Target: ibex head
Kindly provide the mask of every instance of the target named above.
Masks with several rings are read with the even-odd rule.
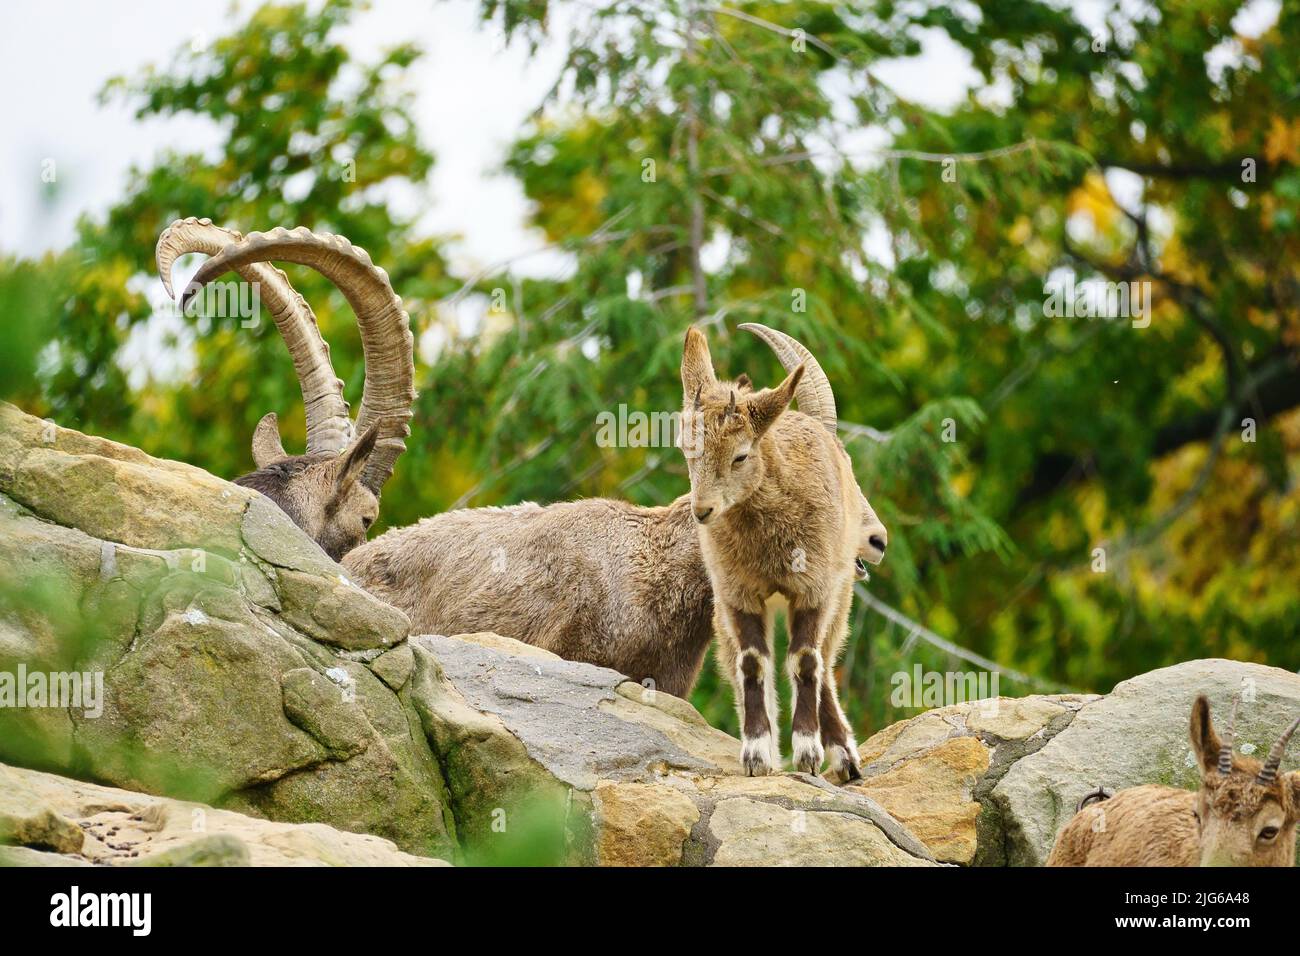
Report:
[[[232,269],[258,289],[260,302],[268,308],[289,349],[301,387],[306,414],[306,453],[290,456],[282,446],[275,413],[263,416],[254,433],[252,447],[256,471],[235,480],[268,496],[336,561],[365,540],[367,530],[377,517],[379,495],[405,445],[413,401],[413,341],[407,317],[383,270],[373,265],[368,255],[341,237],[300,228],[242,235],[194,218],[175,221],[160,237],[155,256],[167,292],[172,295],[171,268],[179,256],[195,252],[210,255],[180,299],[182,308],[211,280]],[[267,264],[272,259],[293,262],[314,268],[340,288],[357,316],[365,357],[366,375],[360,412],[354,424],[312,310],[279,270]]]
[[[730,507],[747,499],[761,485],[765,472],[760,440],[795,397],[795,391],[806,372],[803,363],[794,368],[777,388],[754,391],[746,376],[732,382],[719,382],[715,376],[705,335],[693,326],[687,332],[681,369],[684,398],[681,434],[691,482],[692,511],[700,524],[715,520]]]
[[[290,456],[281,446],[276,414],[268,413],[258,424],[253,440],[253,459],[259,470],[236,479],[236,483],[257,490],[274,502],[335,561],[366,540],[367,532],[378,516],[379,496],[365,482],[365,474],[376,447],[378,424],[371,426],[341,454],[325,453]]]
[[[1221,740],[1212,725],[1208,700],[1204,695],[1197,697],[1192,710],[1190,736],[1201,770],[1201,784],[1195,804],[1200,837],[1202,866],[1290,866],[1294,863],[1297,813],[1300,808],[1300,772],[1279,773],[1280,762],[1288,742],[1300,723],[1300,717],[1292,723],[1275,743],[1262,766],[1257,759],[1234,754],[1237,700],[1234,704],[1227,736]]]
[[[758,337],[771,347],[788,375],[777,388],[754,391],[746,375],[731,383],[717,381],[705,336],[693,326],[687,333],[681,370],[684,399],[682,441],[691,477],[693,509],[698,522],[707,523],[754,492],[763,479],[764,465],[760,439],[794,399],[800,412],[820,422],[833,436],[837,432],[838,420],[834,395],[827,377],[817,360],[801,343],[784,333],[753,322],[738,326]],[[867,564],[878,565],[883,560],[889,533],[865,497],[860,492],[862,515],[855,572],[860,579],[867,578]]]

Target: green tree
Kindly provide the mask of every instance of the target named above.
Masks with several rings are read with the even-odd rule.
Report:
[[[269,409],[280,413],[290,448],[304,440],[301,399],[286,351],[271,321],[248,328],[240,321],[185,314],[164,325],[146,289],[158,289],[152,251],[160,231],[176,217],[195,215],[247,231],[299,225],[345,235],[383,263],[415,313],[421,301],[448,292],[450,284],[436,241],[415,235],[412,215],[395,215],[386,200],[387,190],[404,185],[420,196],[434,159],[419,139],[400,77],[420,54],[413,44],[400,45],[371,63],[356,62],[337,36],[357,11],[351,0],[330,0],[321,6],[266,4],[209,46],[184,45],[167,67],[108,82],[101,96],[133,103],[138,119],[187,113],[211,119],[221,133],[215,156],[179,148],[165,152],[144,169],[132,169],[122,197],[102,220],[82,219],[74,247],[57,259],[65,295],[50,295],[45,306],[54,338],[46,347],[41,396],[33,402],[62,422],[138,445],[157,455],[185,460],[231,478],[252,468],[248,446],[256,420]],[[313,272],[290,268],[295,285],[313,305],[354,408],[363,382],[361,349],[352,315],[341,296]],[[122,349],[148,325],[167,328],[173,345],[193,344],[194,369],[187,375],[134,384],[128,381]],[[398,476],[388,487],[392,501],[409,500],[420,469],[418,449],[408,460],[407,481]],[[14,266],[15,290],[25,266]]]

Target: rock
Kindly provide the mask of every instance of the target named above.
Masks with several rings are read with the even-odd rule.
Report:
[[[366,732],[368,725],[361,709],[354,701],[355,688],[343,668],[337,670],[345,676],[337,679],[328,672],[324,675],[305,667],[291,670],[282,675],[281,681],[284,698],[284,712],[292,722],[307,732],[330,751],[332,758],[346,760],[362,752],[369,746],[374,735]]]
[[[104,696],[97,715],[82,707],[0,708],[0,760],[81,776],[111,785],[238,809],[290,822],[314,821],[391,838],[410,851],[448,858],[456,852],[454,820],[444,804],[445,783],[414,706],[362,664],[339,655],[403,646],[409,624],[404,615],[363,591],[280,511],[259,495],[182,464],[154,459],[133,449],[48,425],[0,404],[0,591],[13,611],[0,615],[0,672],[83,673],[102,681]]]
[[[414,669],[414,656],[409,644],[404,642],[398,646],[376,657],[369,665],[372,672],[394,691],[400,691],[409,681]]]
[[[291,626],[322,643],[350,650],[386,648],[405,640],[410,627],[409,620],[402,612],[374,599],[341,572],[331,577],[283,569],[278,577],[281,587],[284,619]]]
[[[708,819],[708,836],[718,844],[711,863],[721,866],[779,865],[784,866],[915,866],[927,863],[896,846],[877,828],[864,819],[848,813],[791,810],[775,804],[743,798],[722,801]]]
[[[134,866],[155,867],[222,867],[226,866],[239,867],[251,865],[251,857],[246,845],[239,839],[229,834],[198,837],[187,843],[149,855],[130,864]]]
[[[74,853],[80,850],[84,841],[84,835],[76,823],[59,814],[53,807],[6,774],[0,772],[0,781],[5,785],[0,790],[0,844],[21,845],[40,850],[49,850],[58,853]]]
[[[35,850],[22,846],[8,846],[0,845],[0,867],[86,867],[95,865],[86,860],[56,853]]]
[[[990,766],[990,749],[975,736],[963,736],[944,741],[918,757],[863,781],[860,789],[875,799],[897,819],[906,824],[941,862],[971,863],[977,848],[976,822],[981,808],[973,798],[973,790]]]
[[[692,799],[672,787],[658,784],[618,783],[603,781],[595,789],[595,805],[598,822],[597,860],[601,866],[673,866],[681,864],[684,846],[701,814]]]
[[[204,805],[154,797],[0,764],[0,794],[22,792],[68,823],[82,838],[75,847],[69,844],[52,853],[36,851],[47,844],[39,840],[29,846],[0,848],[0,863],[12,865],[218,866],[415,866],[446,865],[441,861],[403,853],[390,841],[372,836],[345,832],[320,824],[287,824],[258,819]]]
[[[1234,693],[1244,691],[1238,718],[1238,742],[1264,754],[1300,709],[1300,675],[1259,664],[1210,659],[1192,661],[1150,672],[1120,683],[1109,695],[1086,704],[1070,724],[1035,753],[1018,760],[991,792],[991,803],[1001,819],[1006,843],[1006,862],[1013,865],[1042,865],[1060,828],[1070,819],[1081,796],[1098,786],[1116,790],[1147,783],[1159,783],[1191,790],[1198,786],[1199,778],[1188,737],[1189,712],[1197,694],[1207,694],[1216,723],[1226,722]],[[1297,764],[1294,756],[1283,763],[1284,770]]]
[[[565,831],[566,861],[620,865],[775,864],[790,859],[867,863],[931,862],[925,846],[866,795],[851,793],[817,779],[794,774],[755,778],[738,775],[738,741],[708,726],[689,703],[660,692],[652,692],[606,669],[530,653],[512,639],[474,635],[464,639],[426,635],[410,639],[415,661],[410,693],[443,764],[459,831],[468,844],[491,844],[519,818]],[[807,829],[790,828],[791,818],[807,823]]]
[[[78,800],[12,817],[26,840],[42,834],[21,856],[73,848],[74,831],[86,834],[76,859],[180,865],[282,862],[388,862],[399,852],[474,862],[647,864],[772,863],[795,859],[883,863],[932,861],[923,844],[874,800],[798,774],[754,779],[738,776],[738,742],[708,725],[687,702],[633,683],[613,671],[571,661],[496,634],[407,637],[408,619],[364,591],[265,498],[194,469],[33,419],[0,405],[0,589],[9,607],[0,617],[0,672],[26,668],[102,679],[103,697],[57,708],[0,708],[0,759],[57,774],[45,800],[85,787]]]
[[[1070,723],[1082,706],[1095,698],[1087,695],[1054,695],[967,702],[931,710],[882,730],[859,747],[864,777],[845,788],[872,796],[923,843],[939,861],[968,865],[1002,865],[1004,836],[1000,817],[990,803],[988,794],[1017,761],[1041,747]]]

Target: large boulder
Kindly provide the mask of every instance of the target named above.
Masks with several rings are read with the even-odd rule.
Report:
[[[390,841],[378,837],[344,832],[319,823],[293,824],[271,822],[199,804],[135,793],[0,764],[0,865],[113,865],[117,866],[238,865],[293,866],[438,866],[442,861],[403,853]]]
[[[410,852],[446,857],[455,850],[454,824],[445,807],[443,777],[412,705],[366,665],[406,640],[409,623],[404,615],[362,590],[266,498],[188,466],[153,459],[138,450],[62,429],[0,404],[0,602],[0,672],[39,681],[80,675],[88,692],[102,685],[103,698],[63,707],[32,698],[25,707],[0,707],[0,760],[65,773],[133,790],[196,800],[286,821],[313,822],[388,837]]]
[[[997,865],[1003,863],[1003,834],[989,801],[989,794],[1018,761],[1041,748],[1066,728],[1094,697],[1085,695],[1055,695],[981,700],[942,707],[896,723],[874,735],[858,748],[864,777],[847,788],[870,796],[922,841],[939,861],[967,865]]]
[[[1118,684],[1109,695],[1084,705],[1071,723],[1036,752],[1016,762],[991,791],[988,802],[1004,841],[1007,865],[1041,865],[1046,859],[1062,826],[1074,815],[1079,798],[1100,785],[1112,791],[1151,782],[1192,790],[1198,786],[1199,775],[1189,739],[1190,710],[1197,694],[1208,695],[1212,715],[1220,729],[1226,724],[1234,695],[1243,695],[1237,721],[1238,751],[1261,757],[1300,711],[1300,675],[1255,663],[1210,659],[1190,661],[1144,674]],[[1284,770],[1295,765],[1294,757],[1283,761]]]

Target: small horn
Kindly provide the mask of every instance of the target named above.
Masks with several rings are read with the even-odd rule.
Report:
[[[818,362],[808,349],[788,334],[757,323],[742,323],[738,327],[751,333],[769,345],[788,374],[801,364],[805,365],[805,374],[796,388],[794,398],[799,411],[817,420],[833,434],[837,432],[838,420],[835,399],[829,380]]]
[[[314,232],[302,227],[291,230],[278,228],[266,233],[252,233],[203,263],[181,305],[202,285],[228,270],[271,260],[294,262],[314,269],[334,283],[351,305],[360,328],[366,367],[363,395],[354,434],[364,434],[371,425],[379,424],[378,438],[361,481],[377,494],[391,475],[398,457],[404,452],[414,400],[413,338],[408,317],[384,270],[374,265],[367,253],[340,236]]]
[[[1273,746],[1263,767],[1258,774],[1257,782],[1262,785],[1271,785],[1276,778],[1284,752],[1291,738],[1300,725],[1300,717],[1297,717],[1284,732]]]
[[[730,393],[730,400],[725,412],[725,417],[729,418],[736,413],[736,394],[734,388]]]
[[[1218,758],[1218,769],[1221,775],[1228,775],[1232,769],[1232,756],[1235,745],[1235,725],[1241,696],[1239,692],[1234,696],[1228,731],[1226,735],[1221,742],[1220,752]]]
[[[331,363],[329,346],[321,336],[314,313],[300,294],[294,290],[284,272],[268,264],[258,262],[236,267],[235,272],[257,289],[259,300],[267,305],[290,353],[303,396],[306,418],[307,454],[340,453],[351,441],[353,432],[348,406],[343,397],[343,383],[336,377]],[[172,275],[174,264],[181,256],[193,253],[215,256],[244,239],[239,232],[216,225],[206,218],[189,217],[172,222],[160,235],[155,251],[158,271],[168,295],[174,298]],[[186,304],[193,294],[187,292]]]

